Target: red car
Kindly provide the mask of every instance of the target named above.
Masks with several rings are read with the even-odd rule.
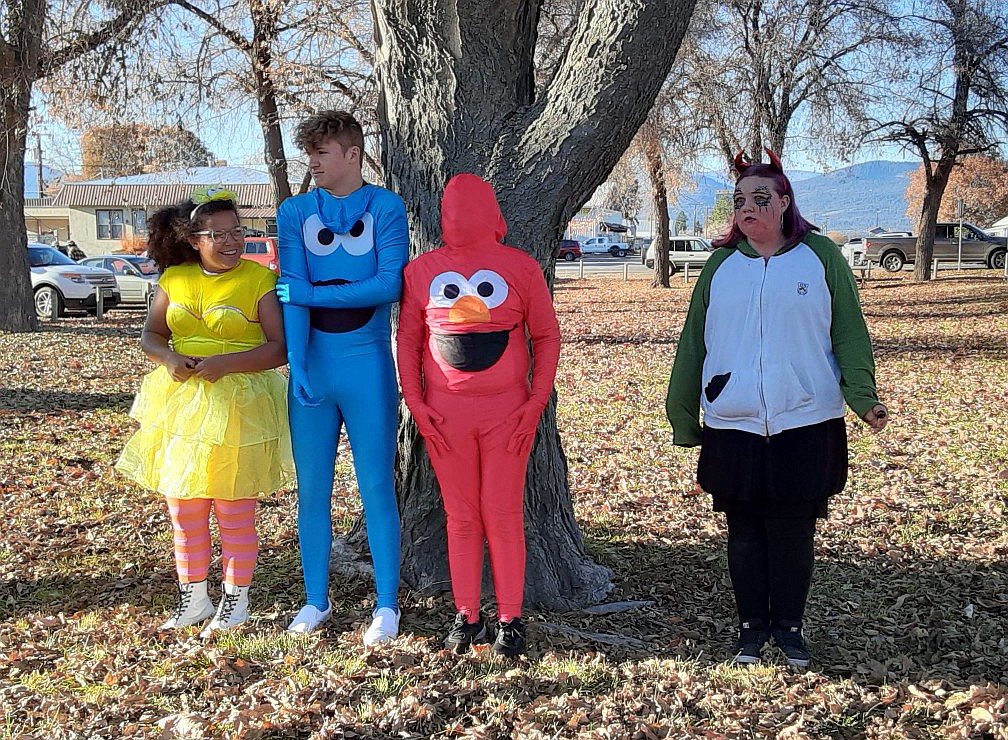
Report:
[[[558,247],[557,258],[567,261],[573,261],[582,257],[581,247],[579,242],[575,240],[561,240]]]
[[[246,236],[245,241],[244,252],[242,257],[259,263],[265,266],[276,274],[280,273],[278,260],[277,239],[272,237]]]

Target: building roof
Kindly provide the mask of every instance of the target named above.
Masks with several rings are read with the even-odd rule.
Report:
[[[271,217],[275,215],[274,193],[267,174],[254,169],[238,167],[199,167],[166,172],[137,175],[125,177],[66,183],[54,197],[26,202],[26,206],[35,207],[44,206],[78,208],[155,208],[182,202],[190,197],[194,188],[200,185],[219,185],[232,190],[238,196],[238,205],[244,217],[246,209],[257,213],[246,217]]]
[[[269,184],[269,177],[266,172],[251,168],[231,166],[222,167],[194,167],[175,170],[80,182],[74,184],[101,185],[156,185],[173,184],[193,186],[204,185],[216,185],[224,183],[239,184]]]
[[[161,184],[139,185],[69,183],[49,202],[51,206],[64,207],[154,208],[183,202],[191,196],[193,189],[192,184]],[[226,182],[216,183],[233,191],[237,195],[239,207],[275,208],[273,190],[271,184],[237,184]]]

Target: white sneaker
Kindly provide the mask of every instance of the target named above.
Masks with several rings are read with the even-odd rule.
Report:
[[[210,637],[213,631],[230,629],[244,623],[249,618],[248,607],[248,586],[235,586],[224,583],[223,588],[223,594],[214,617],[201,633],[201,637],[205,638]]]
[[[290,633],[305,634],[313,632],[324,622],[330,617],[332,609],[331,602],[327,602],[327,607],[325,611],[321,611],[316,607],[310,604],[304,605],[286,630]]]
[[[213,616],[215,609],[207,593],[207,580],[194,583],[178,583],[178,602],[174,614],[159,627],[163,630],[180,629],[200,623]]]
[[[401,612],[388,607],[382,607],[374,610],[372,623],[364,633],[363,642],[364,646],[374,646],[395,639],[398,635],[398,630]]]

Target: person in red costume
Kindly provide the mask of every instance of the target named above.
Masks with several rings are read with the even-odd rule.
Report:
[[[523,492],[528,460],[540,417],[552,391],[559,355],[560,333],[551,295],[538,262],[523,251],[501,244],[507,229],[491,185],[473,174],[459,174],[450,180],[442,197],[441,214],[443,246],[419,256],[406,266],[397,340],[397,357],[403,396],[424,439],[439,483],[447,519],[449,565],[457,614],[444,645],[458,653],[489,637],[480,610],[484,542],[488,545],[498,608],[499,625],[493,651],[512,658],[524,652],[525,642],[521,618],[525,576],[525,555]]]

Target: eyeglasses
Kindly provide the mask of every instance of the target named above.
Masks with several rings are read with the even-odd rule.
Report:
[[[246,232],[244,227],[240,226],[227,230],[204,230],[193,232],[194,235],[208,235],[214,243],[222,244],[230,237],[238,241],[244,240]]]

